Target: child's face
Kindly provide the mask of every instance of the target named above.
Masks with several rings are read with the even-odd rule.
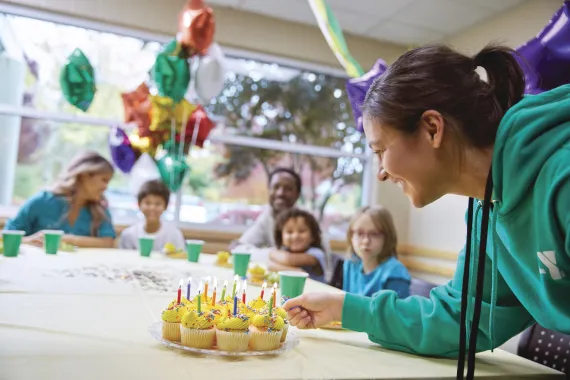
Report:
[[[303,253],[308,249],[313,241],[313,236],[307,224],[303,218],[299,217],[289,219],[285,224],[282,231],[282,235],[283,245],[288,248],[290,252],[297,253]]]
[[[144,215],[147,221],[155,222],[159,220],[162,214],[165,210],[166,206],[165,202],[163,198],[159,196],[150,194],[143,198],[139,204],[139,209]]]
[[[384,236],[382,232],[377,229],[369,215],[362,215],[353,223],[352,230],[352,245],[356,254],[363,260],[368,260],[378,256],[382,251],[384,243]]]

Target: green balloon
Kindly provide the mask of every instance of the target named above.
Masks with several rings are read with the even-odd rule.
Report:
[[[88,59],[80,49],[75,49],[68,59],[66,63],[63,67],[60,74],[60,84],[64,97],[69,103],[85,112],[90,106],[93,100],[96,91],[94,69]]]
[[[178,43],[176,39],[173,39],[168,43],[164,45],[161,51],[161,53],[163,53],[170,56],[177,56],[181,58],[188,59],[189,57],[187,49],[185,49]]]
[[[190,80],[190,69],[186,59],[175,56],[170,56],[164,53],[160,53],[157,57],[154,65],[151,71],[151,75],[157,87],[160,96],[171,98],[176,103],[183,99],[188,87]]]
[[[184,157],[178,157],[175,155],[168,153],[157,161],[157,166],[163,182],[173,193],[179,190],[182,184],[186,174],[191,169],[186,163]]]

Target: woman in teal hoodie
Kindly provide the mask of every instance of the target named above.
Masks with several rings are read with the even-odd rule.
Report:
[[[475,352],[493,349],[536,322],[545,327],[566,334],[570,333],[570,106],[570,84],[538,95],[523,96],[525,85],[522,72],[509,48],[489,45],[473,57],[467,57],[439,44],[411,50],[399,58],[370,88],[363,105],[364,127],[368,142],[380,160],[379,181],[391,180],[400,185],[415,207],[426,206],[448,193],[469,196],[467,242],[460,254],[453,280],[434,289],[429,298],[414,296],[400,300],[394,291],[382,291],[372,298],[351,294],[305,294],[286,303],[291,324],[303,328],[315,328],[340,319],[344,328],[367,333],[371,340],[385,347],[417,354],[458,358],[458,378],[463,378],[467,350],[467,378],[473,377]]]

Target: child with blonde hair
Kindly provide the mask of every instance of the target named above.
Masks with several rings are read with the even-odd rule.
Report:
[[[394,290],[400,298],[408,297],[411,278],[406,268],[396,257],[397,237],[391,213],[385,208],[380,206],[368,206],[360,209],[351,219],[347,235],[347,241],[350,248],[350,259],[345,260],[343,270],[343,291],[367,296],[371,296],[380,290]]]

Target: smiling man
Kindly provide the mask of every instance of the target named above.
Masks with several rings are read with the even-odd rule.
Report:
[[[272,171],[269,176],[269,205],[259,216],[254,223],[240,238],[234,248],[236,250],[246,250],[252,253],[251,261],[266,263],[267,262],[270,250],[275,248],[274,232],[275,224],[275,217],[281,212],[294,207],[301,193],[301,189],[302,185],[300,176],[294,171],[290,169],[280,167]]]

